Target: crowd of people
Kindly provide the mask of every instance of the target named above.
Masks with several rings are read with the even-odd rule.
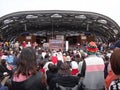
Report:
[[[67,51],[63,50],[51,50],[43,48],[36,43],[36,42],[32,44],[30,42],[26,44],[25,41],[20,44],[17,40],[15,43],[11,43],[5,42],[0,44],[0,90],[120,90],[120,60],[119,62],[120,54],[120,40],[118,43],[118,41],[114,44],[109,44],[94,42],[92,41],[86,44],[75,47],[77,48],[72,48]]]

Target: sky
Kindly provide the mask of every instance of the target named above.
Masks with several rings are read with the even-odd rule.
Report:
[[[2,17],[3,16],[14,12],[25,11],[42,10],[64,10],[81,11],[86,11],[93,12],[105,15],[106,16],[107,16],[112,19],[120,26],[120,10],[119,12],[120,4],[120,0],[0,0],[0,17]]]

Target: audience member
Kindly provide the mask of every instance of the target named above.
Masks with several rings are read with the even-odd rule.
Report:
[[[50,82],[49,86],[49,90],[77,90],[78,83],[79,81],[79,77],[75,76],[72,76],[71,73],[70,67],[67,63],[63,63],[63,65],[62,63],[59,71],[58,69],[58,75],[56,77],[52,78],[52,80]]]
[[[0,74],[0,90],[9,90],[8,86],[5,86],[6,81],[9,79],[9,76],[5,75],[5,73],[1,76]],[[7,73],[6,72],[6,74],[7,74]]]
[[[23,50],[22,48],[21,55],[20,53],[19,59],[17,63],[17,68],[15,72],[14,73],[12,81],[12,90],[46,90],[46,88],[42,82],[43,77],[41,72],[38,72],[37,70],[36,59],[35,50],[31,48],[24,48]]]
[[[82,84],[83,82],[83,86],[81,86],[85,89],[83,90],[103,90],[105,89],[104,76],[104,62],[102,58],[97,56],[96,53],[98,50],[97,46],[95,42],[90,42],[86,48],[88,53],[88,57],[87,57],[84,59],[82,68],[81,73],[81,77],[82,77],[84,78]]]
[[[73,57],[71,63],[71,71],[72,75],[77,75],[79,71],[78,70],[78,63],[75,61],[75,57]]]
[[[12,75],[12,71],[7,68],[7,66],[8,68],[7,63],[5,59],[1,59],[3,60],[0,60],[0,90],[10,90],[11,89],[11,85],[9,81],[8,83],[8,78],[9,80]]]
[[[116,50],[115,48],[111,56],[110,60],[111,68],[113,72],[116,76],[116,80],[115,78],[111,83],[109,87],[109,90],[120,90],[120,48],[116,48]]]
[[[57,66],[50,63],[48,66],[49,69],[46,71],[47,81],[48,87],[49,85],[49,84],[52,79],[53,78],[57,76],[58,70]]]

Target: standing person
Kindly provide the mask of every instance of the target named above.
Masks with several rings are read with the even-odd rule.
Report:
[[[109,90],[120,90],[120,48],[116,48],[113,52],[110,59],[111,68],[113,72],[116,76],[116,77],[111,83],[109,87]]]
[[[29,47],[30,48],[25,48],[22,50],[17,63],[17,68],[15,72],[14,73],[12,81],[12,90],[46,90],[46,89],[43,83],[42,84],[43,78],[43,76],[41,72],[37,71],[36,59],[35,50]]]
[[[77,86],[79,81],[79,77],[75,76],[73,76],[72,77],[70,68],[69,64],[65,63],[62,63],[59,70],[58,71],[57,75],[55,76],[57,77],[53,76],[55,77],[51,79],[49,85],[49,90],[77,90]]]
[[[90,42],[86,48],[88,53],[88,57],[85,58],[83,62],[81,73],[81,77],[83,77],[83,86],[81,86],[85,89],[83,90],[103,90],[105,89],[104,76],[104,63],[103,59],[97,56],[96,53],[98,50],[97,46],[95,42]]]
[[[14,45],[13,43],[13,46],[16,52],[17,51],[19,50],[19,42],[17,40]]]
[[[78,65],[76,61],[75,62],[75,57],[73,57],[71,63],[70,62],[71,66],[71,71],[72,75],[77,75],[79,71],[78,70]]]
[[[6,62],[7,60],[8,64],[12,66],[14,61],[14,57],[15,59],[13,52],[9,50],[7,53]]]
[[[27,44],[26,41],[23,41],[22,43],[22,47],[25,48]]]
[[[54,53],[53,54],[51,57],[51,59],[55,66],[56,64],[57,66],[58,60],[57,55],[58,54]]]

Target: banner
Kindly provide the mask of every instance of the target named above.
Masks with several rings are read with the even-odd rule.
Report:
[[[56,50],[56,51],[60,49],[63,50],[64,48],[64,41],[63,40],[51,39],[49,41],[49,47],[52,51],[52,49]]]

